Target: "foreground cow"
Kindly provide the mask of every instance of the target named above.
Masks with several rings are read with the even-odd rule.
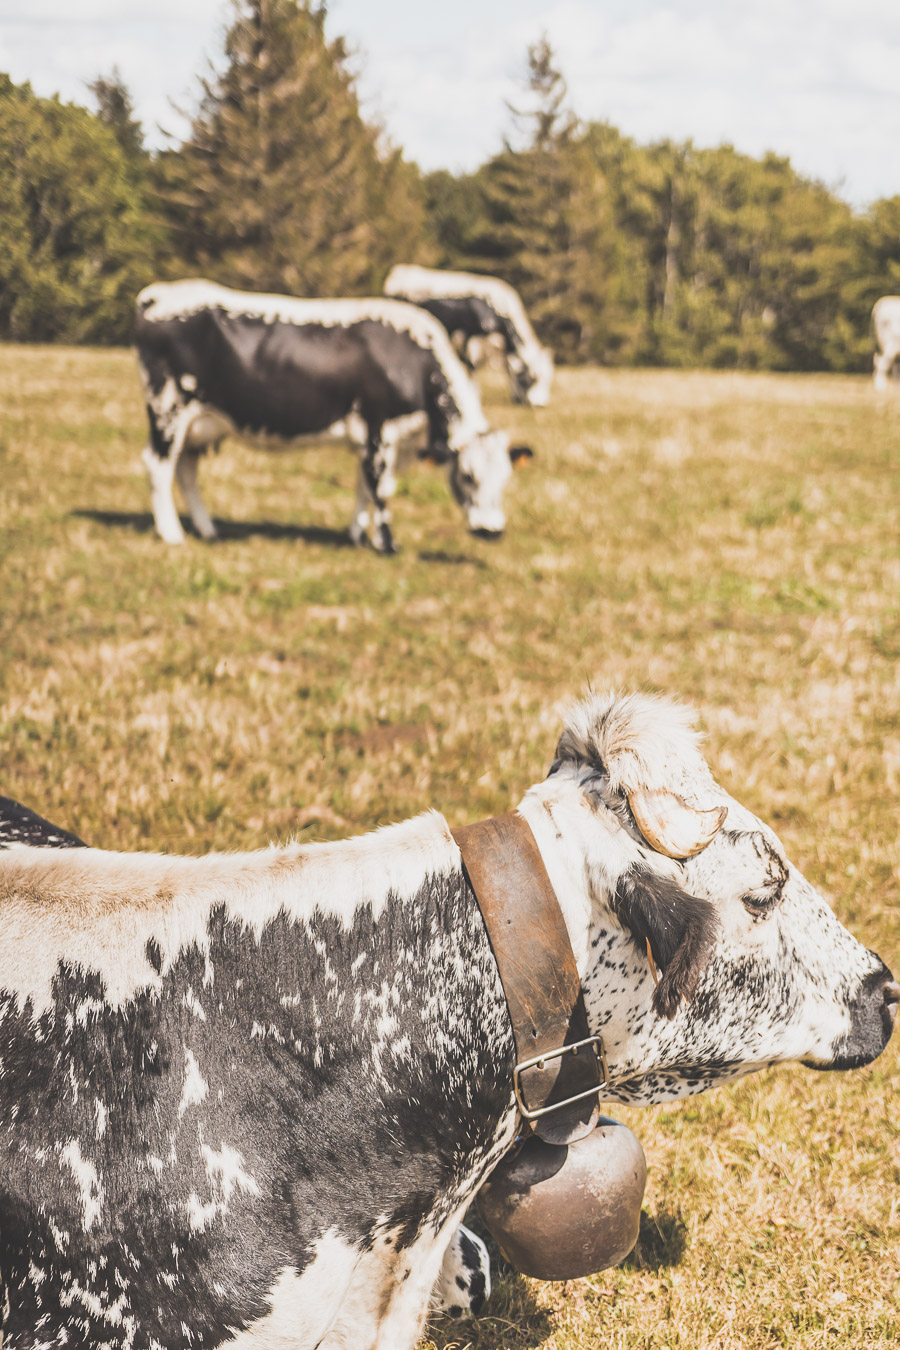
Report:
[[[413,302],[433,314],[452,336],[463,353],[468,352],[470,341],[497,335],[502,341],[513,398],[518,402],[541,408],[548,404],[553,372],[553,358],[549,350],[541,346],[529,321],[520,297],[513,287],[498,278],[408,265],[396,265],[388,274],[384,294]]]
[[[176,477],[197,531],[207,540],[215,537],[215,528],[197,490],[198,457],[231,433],[272,448],[340,436],[362,446],[356,508],[350,530],[354,542],[369,542],[379,552],[393,552],[389,499],[394,491],[398,423],[407,431],[427,429],[426,455],[448,465],[450,486],[472,532],[497,535],[505,528],[502,496],[516,456],[531,453],[521,447],[511,452],[505,432],[489,432],[477,391],[438,322],[414,306],[382,299],[309,300],[235,292],[202,280],[152,284],[138,295],[135,340],[148,411],[151,440],[143,456],[149,474],[156,527],[166,542],[180,543],[184,536],[174,503],[173,488]]]
[[[457,1318],[468,1313],[478,1312],[491,1291],[489,1256],[485,1245],[477,1235],[460,1225],[454,1234],[447,1249],[438,1278],[431,1294],[430,1309],[436,1313],[444,1313]],[[47,848],[83,848],[88,846],[71,832],[53,824],[13,799],[0,795],[0,850],[25,846]],[[0,1320],[0,1346],[2,1346],[2,1320]]]
[[[0,1113],[4,1122],[0,1240],[6,1350],[56,1346],[136,1350],[280,1347],[307,1350],[412,1350],[457,1222],[476,1191],[516,1136],[512,1037],[505,1000],[481,916],[444,818],[432,813],[348,842],[194,858],[19,847],[0,855]],[[531,826],[563,910],[581,976],[592,1032],[603,1035],[610,1072],[609,1098],[628,1103],[660,1102],[703,1090],[766,1064],[799,1058],[814,1068],[852,1068],[874,1060],[889,1040],[900,991],[880,959],[856,942],[784,854],[776,835],[714,782],[683,711],[645,696],[589,698],[571,713],[548,778],[528,791],[518,809]]]
[[[873,309],[873,326],[878,349],[874,356],[874,379],[876,389],[882,390],[887,388],[887,382],[900,355],[900,296],[885,296],[878,300]]]

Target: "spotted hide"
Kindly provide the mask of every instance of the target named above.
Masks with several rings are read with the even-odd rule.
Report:
[[[390,272],[385,284],[385,295],[410,301],[428,311],[443,324],[471,367],[478,363],[469,353],[483,349],[482,339],[497,338],[502,344],[512,396],[516,402],[542,408],[548,404],[554,368],[552,353],[540,345],[517,290],[497,277],[427,268],[415,265],[397,264]]]
[[[515,459],[531,452],[521,446],[511,450],[506,433],[489,430],[477,390],[456,355],[442,325],[419,308],[383,298],[310,300],[236,292],[201,280],[152,284],[138,295],[135,340],[149,418],[150,441],[144,454],[157,530],[168,543],[180,543],[184,536],[174,503],[173,488],[177,480],[198,533],[207,540],[215,537],[215,526],[200,497],[197,476],[199,456],[233,434],[270,449],[343,437],[360,449],[357,501],[350,532],[355,543],[369,542],[379,552],[393,551],[389,501],[395,490],[398,452],[405,441],[424,433],[423,456],[446,464],[452,491],[472,532],[496,535],[504,530],[503,494]]]
[[[505,1003],[481,917],[444,818],[434,812],[355,840],[200,859],[22,847],[0,853],[0,1114],[4,1122],[0,1238],[6,1350],[161,1350],[259,1347],[310,1350],[412,1350],[464,1208],[515,1135],[512,1040]],[[589,1021],[607,1045],[611,1099],[638,1104],[683,1096],[777,1061],[799,1059],[820,1069],[868,1064],[889,1039],[900,990],[879,958],[856,942],[786,857],[776,835],[713,781],[684,710],[646,697],[591,697],[571,712],[548,778],[528,791],[518,808],[531,826],[562,907],[584,987]],[[675,836],[683,841],[680,861],[664,852]]]
[[[431,1295],[431,1311],[436,1314],[445,1313],[457,1318],[470,1313],[477,1313],[490,1293],[490,1269],[488,1253],[482,1240],[461,1225],[448,1245],[439,1276]],[[12,799],[0,795],[0,849],[25,845],[56,848],[86,847],[83,841],[68,831],[48,821]]]

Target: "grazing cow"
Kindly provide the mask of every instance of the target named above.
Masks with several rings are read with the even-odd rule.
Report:
[[[888,378],[892,373],[896,363],[900,357],[900,296],[884,296],[877,301],[873,309],[872,319],[876,341],[878,348],[873,358],[875,388],[879,390],[886,389]]]
[[[479,908],[445,819],[433,812],[354,840],[199,858],[18,847],[0,854],[0,1112],[3,1120],[0,1267],[5,1293],[3,1328],[9,1350],[150,1350],[277,1347],[309,1350],[413,1350],[448,1246],[470,1199],[516,1137],[513,1039],[505,998]],[[586,698],[569,716],[548,778],[528,791],[517,809],[531,827],[563,911],[580,974],[591,1031],[603,1037],[610,1074],[604,1097],[627,1103],[660,1102],[694,1093],[774,1062],[799,1059],[817,1069],[852,1068],[873,1061],[889,1040],[900,991],[880,959],[856,941],[787,858],[776,834],[717,785],[700,753],[686,711],[648,696]]]
[[[501,499],[515,460],[532,452],[520,446],[511,451],[506,433],[489,431],[477,392],[440,324],[415,306],[383,299],[309,300],[236,292],[202,280],[149,285],[138,295],[135,340],[148,411],[150,442],[144,453],[157,529],[166,542],[181,543],[183,534],[172,496],[176,477],[199,535],[211,540],[217,532],[197,490],[198,457],[232,433],[271,448],[340,436],[361,447],[357,503],[350,531],[354,543],[369,542],[378,552],[394,552],[388,501],[394,490],[399,424],[404,435],[427,427],[427,457],[447,464],[451,489],[473,533],[498,536],[506,525]]]
[[[514,401],[540,408],[548,404],[553,372],[553,358],[549,350],[541,346],[529,321],[520,297],[513,287],[498,278],[408,265],[395,265],[385,283],[385,295],[410,301],[434,314],[454,338],[463,353],[468,352],[470,340],[498,335],[502,338],[512,393]]]

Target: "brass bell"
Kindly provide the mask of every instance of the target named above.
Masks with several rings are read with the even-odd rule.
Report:
[[[507,1261],[521,1273],[543,1280],[563,1280],[592,1274],[620,1263],[637,1241],[641,1206],[646,1179],[646,1161],[639,1141],[626,1126],[602,1116],[594,1130],[573,1144],[558,1146],[531,1136],[516,1152],[505,1157],[483,1185],[476,1199],[479,1213]]]

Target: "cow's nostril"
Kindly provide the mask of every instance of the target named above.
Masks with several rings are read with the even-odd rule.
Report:
[[[892,1021],[896,1019],[898,1004],[900,1004],[900,984],[892,980],[883,985],[883,996],[884,1004]]]

